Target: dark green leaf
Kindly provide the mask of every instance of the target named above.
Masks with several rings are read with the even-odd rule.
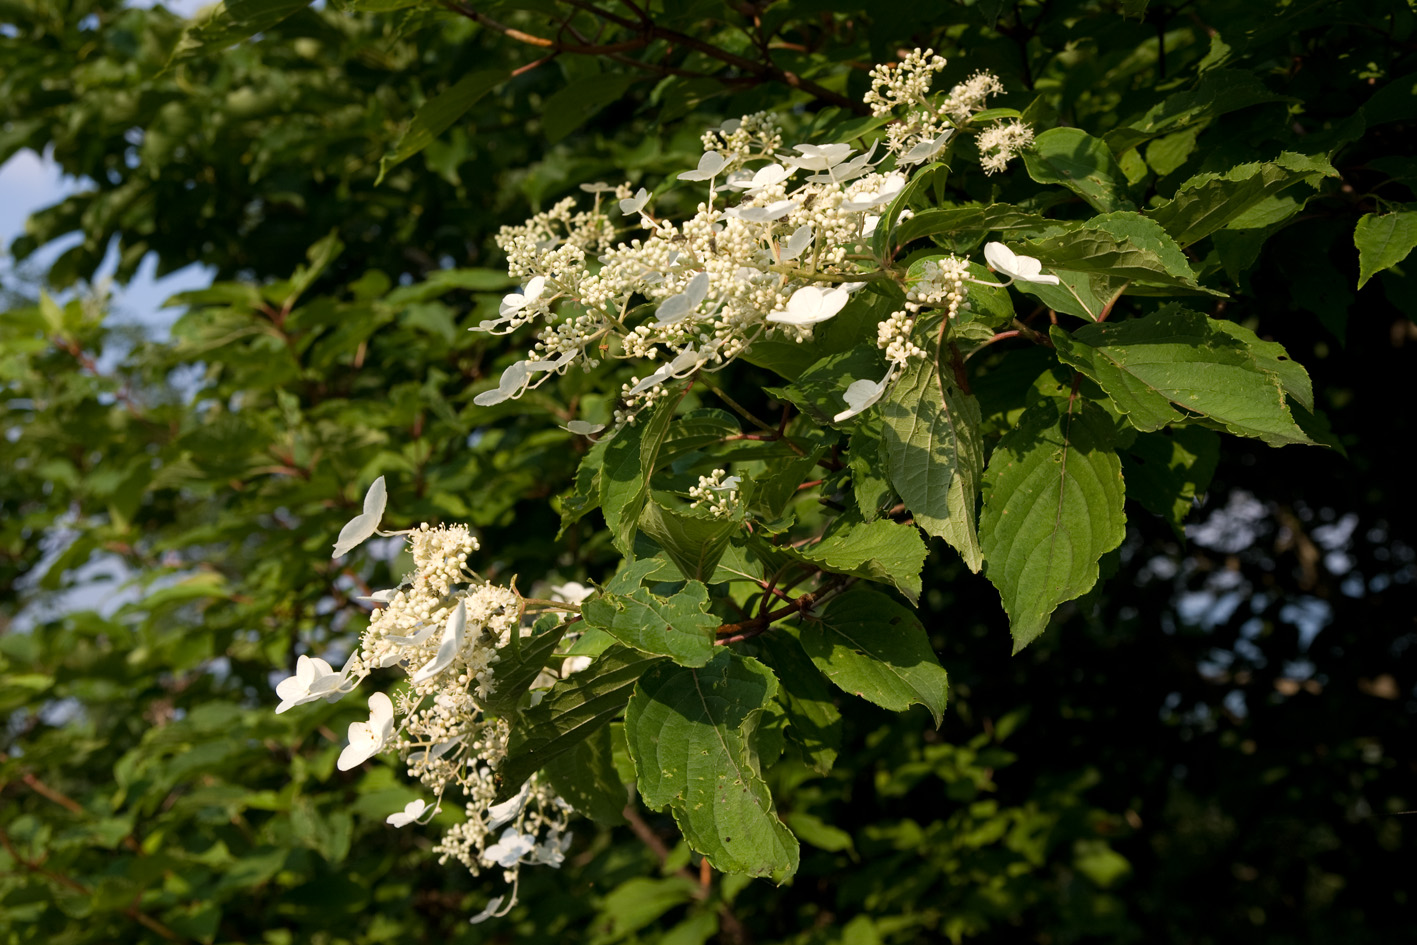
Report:
[[[501,70],[482,70],[469,73],[454,84],[420,107],[394,147],[381,158],[377,185],[390,169],[429,146],[480,99],[506,80],[509,76]]]
[[[1208,486],[1219,459],[1219,436],[1213,431],[1197,426],[1182,426],[1167,431],[1139,434],[1122,456],[1127,496],[1138,501],[1149,511],[1165,519],[1179,538],[1184,538],[1183,522],[1198,497]]]
[[[637,524],[649,494],[649,481],[658,460],[658,453],[680,397],[670,394],[640,415],[634,425],[621,426],[607,445],[600,478],[600,502],[615,545],[623,553],[630,554]]]
[[[570,749],[547,763],[544,772],[556,793],[580,813],[601,824],[616,825],[624,822],[623,810],[628,800],[628,793],[614,766],[610,727],[604,726]]]
[[[639,588],[626,595],[605,594],[584,603],[581,611],[587,624],[604,630],[624,644],[651,655],[668,657],[683,666],[703,666],[714,652],[714,631],[721,621],[704,611],[708,601],[706,586],[698,581],[690,581],[679,594],[667,599],[654,595],[648,589]]]
[[[1417,209],[1403,209],[1381,215],[1367,214],[1360,218],[1355,228],[1354,242],[1359,252],[1360,271],[1358,285],[1360,289],[1377,273],[1401,263],[1417,244]]]
[[[1126,179],[1107,145],[1078,128],[1056,127],[1037,135],[1034,147],[1024,152],[1025,165],[1031,178],[1040,183],[1062,185],[1080,196],[1097,211],[1104,212],[1133,209],[1134,205],[1125,195]]]

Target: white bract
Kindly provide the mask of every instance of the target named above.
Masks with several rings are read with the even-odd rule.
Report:
[[[991,242],[985,245],[984,254],[990,267],[1009,278],[1017,281],[1050,285],[1058,285],[1060,281],[1056,275],[1041,275],[1042,264],[1038,259],[1016,254],[1001,242]]]
[[[709,151],[702,155],[695,170],[681,173],[677,179],[689,181],[698,181],[709,180],[718,175],[729,162],[725,156],[715,151]]]
[[[849,408],[834,415],[833,422],[841,422],[861,413],[878,402],[888,387],[893,374],[889,371],[884,379],[878,382],[864,379],[855,381],[847,387],[843,397]]]
[[[640,188],[633,197],[619,200],[619,207],[623,215],[630,216],[641,213],[653,195],[644,188]]]
[[[660,324],[673,324],[696,309],[706,298],[710,285],[710,278],[708,272],[698,272],[688,283],[684,291],[665,300],[656,311],[656,318]]]
[[[393,706],[389,696],[381,692],[377,692],[368,699],[371,715],[369,721],[351,723],[348,729],[348,744],[337,759],[337,769],[347,772],[382,751],[389,741],[393,733]]]
[[[807,286],[797,290],[788,301],[785,311],[776,311],[768,315],[768,322],[793,325],[801,327],[816,324],[832,318],[845,306],[850,296],[846,291],[840,288],[823,288],[816,286]]]
[[[282,700],[275,711],[280,714],[295,706],[310,702],[336,694],[347,680],[343,672],[336,673],[329,663],[321,659],[302,655],[297,659],[296,674],[283,680],[276,686],[276,693]]]
[[[371,485],[364,498],[363,511],[348,522],[342,529],[335,544],[332,557],[336,558],[341,557],[376,533],[380,524],[386,504],[386,489],[384,477],[380,476]]]
[[[438,812],[436,805],[430,807],[423,799],[418,799],[408,803],[402,811],[388,815],[385,822],[395,827],[402,827],[414,822],[422,822],[426,813],[430,817]]]

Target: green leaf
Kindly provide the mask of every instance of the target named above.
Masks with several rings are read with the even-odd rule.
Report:
[[[1405,209],[1381,215],[1367,213],[1359,219],[1355,229],[1354,242],[1359,252],[1360,273],[1358,284],[1359,290],[1377,273],[1401,263],[1417,244],[1417,209]]]
[[[1178,538],[1184,538],[1184,519],[1194,505],[1196,497],[1206,490],[1218,463],[1220,438],[1214,431],[1198,426],[1183,426],[1160,432],[1139,434],[1122,456],[1127,496],[1139,502],[1148,510],[1166,520]]]
[[[922,705],[931,713],[937,727],[941,724],[948,693],[948,679],[930,644],[929,637],[915,614],[884,594],[864,588],[854,588],[831,600],[817,620],[806,622],[800,632],[801,646],[814,665],[840,689],[892,711],[903,711],[911,705]]]
[[[679,569],[685,578],[694,581],[705,581],[712,573],[728,544],[729,539],[738,526],[734,521],[717,518],[708,513],[690,509],[672,509],[652,500],[645,505],[638,527],[659,545]]]
[[[841,748],[843,727],[840,713],[822,676],[811,663],[802,647],[796,630],[790,626],[779,625],[754,640],[761,658],[770,666],[782,684],[778,697],[787,716],[787,736],[801,751],[805,760],[821,775],[830,771]]]
[[[1115,153],[1120,154],[1151,138],[1201,125],[1227,113],[1258,104],[1296,101],[1291,98],[1269,91],[1253,72],[1239,70],[1216,69],[1203,76],[1193,91],[1175,93],[1154,106],[1141,117],[1105,134],[1106,145]]]
[[[649,495],[649,481],[657,462],[658,453],[680,397],[672,394],[663,398],[648,411],[648,415],[642,413],[635,424],[622,427],[608,442],[600,477],[600,502],[616,548],[626,555],[632,554],[633,539],[640,516]]]
[[[862,518],[867,521],[875,521],[895,495],[885,473],[884,448],[878,421],[870,425],[860,424],[851,434],[848,452],[848,462],[851,473],[853,495]]]
[[[1055,273],[1060,280],[1059,286],[1016,281],[1012,286],[1023,293],[1034,296],[1051,310],[1095,321],[1111,306],[1128,285],[1126,280],[1112,277],[1109,273],[1061,270]]]
[[[785,388],[769,388],[768,393],[788,400],[813,419],[822,424],[834,424],[834,416],[847,408],[843,394],[853,381],[864,379],[877,380],[886,374],[886,363],[879,349],[873,345],[863,345],[844,352],[830,354],[810,366]]]
[[[784,461],[770,463],[764,473],[754,478],[753,483],[755,488],[749,504],[750,511],[760,514],[766,522],[780,518],[817,462],[825,448],[820,445],[807,454]]]
[[[566,631],[568,624],[556,624],[557,618],[553,615],[545,615],[536,622],[533,636],[523,638],[514,635],[499,651],[499,659],[493,671],[495,687],[486,702],[486,709],[494,715],[505,716],[516,711],[523,696],[547,664]]]
[[[1018,425],[1001,439],[991,458],[984,477],[984,503],[980,525],[984,557],[984,574],[999,591],[1011,625],[1015,653],[1042,633],[1054,608],[1087,592],[1099,579],[1098,559],[1120,544],[1125,534],[1124,491],[1112,420],[1101,409],[1078,398],[1037,401],[1026,409]]]
[[[952,377],[943,375],[932,358],[912,360],[888,393],[882,407],[883,445],[887,476],[917,524],[930,534],[943,538],[960,553],[970,570],[977,572],[982,564],[975,515],[983,458],[978,401],[958,388]]]
[[[653,656],[666,656],[684,666],[701,666],[708,662],[714,652],[714,632],[720,620],[704,610],[709,599],[705,585],[695,580],[689,582],[682,591],[667,599],[655,595],[645,588],[639,588],[626,595],[604,594],[582,604],[582,614],[587,625],[604,630],[622,643]]]
[[[1338,176],[1325,159],[1285,152],[1275,162],[1242,164],[1223,174],[1207,173],[1194,176],[1180,186],[1172,199],[1148,210],[1147,215],[1160,224],[1183,249],[1209,234],[1228,226],[1262,201],[1301,182],[1314,185],[1323,177]]]
[[[922,588],[920,574],[928,550],[916,527],[884,519],[869,522],[855,521],[853,516],[841,516],[821,541],[798,549],[775,549],[782,553],[834,573],[861,577],[874,581],[892,584],[913,603],[917,601]]]
[[[560,539],[569,527],[599,505],[600,497],[602,468],[605,460],[606,450],[611,438],[602,437],[588,450],[579,463],[572,488],[560,497],[560,525],[556,538]]]
[[[768,787],[762,778],[754,741],[759,721],[778,691],[778,682],[770,670],[760,662],[721,648],[707,665],[699,669],[662,664],[644,673],[626,710],[626,734],[635,763],[638,788],[646,804],[654,810],[669,806],[690,847],[704,855],[718,871],[772,877],[780,883],[796,871],[799,855],[797,840],[777,817]]]
[[[226,0],[207,11],[200,20],[195,20],[186,28],[169,61],[169,66],[176,60],[204,51],[219,50],[270,29],[295,13],[309,6],[310,0]]]
[[[628,801],[628,791],[614,767],[610,727],[606,726],[598,729],[587,738],[549,762],[543,770],[557,794],[571,804],[575,810],[600,824],[613,826],[624,822],[623,811]]]
[[[1285,400],[1285,386],[1278,371],[1283,370],[1297,386],[1293,371],[1303,372],[1294,362],[1277,360],[1284,350],[1277,345],[1261,342],[1241,326],[1218,322],[1201,314],[1170,305],[1150,316],[1125,322],[1086,326],[1071,334],[1055,326],[1050,333],[1059,358],[1097,383],[1136,429],[1149,432],[1198,414],[1210,418],[1237,435],[1258,437],[1273,446],[1312,442],[1295,424]]]
[[[617,886],[605,896],[598,916],[591,928],[594,934],[589,939],[589,945],[609,945],[626,940],[670,910],[694,899],[698,891],[696,884],[689,878],[682,876],[669,876],[664,878],[633,877]]]
[[[992,232],[1026,232],[1042,230],[1059,224],[1044,217],[1027,212],[1008,204],[992,204],[988,205],[923,210],[897,227],[896,240],[900,246],[926,236],[976,236]]]
[[[546,99],[542,111],[543,129],[549,143],[557,143],[586,122],[604,107],[622,99],[629,88],[639,77],[633,74],[602,74],[591,80],[574,81]]]
[[[1052,269],[1102,273],[1115,280],[1137,281],[1153,285],[1198,289],[1194,273],[1180,248],[1158,223],[1134,212],[1118,212],[1093,218],[1082,227],[1063,234],[1022,244],[1016,251],[1039,259],[1046,268]]]
[[[1054,127],[1038,135],[1032,148],[1023,152],[1027,171],[1033,180],[1040,183],[1062,185],[1080,196],[1095,209],[1101,212],[1133,209],[1134,205],[1126,195],[1126,178],[1106,144],[1078,128]]]
[[[552,687],[539,704],[524,713],[522,724],[514,728],[510,737],[507,756],[498,769],[498,792],[493,803],[513,797],[530,775],[588,738],[619,714],[630,699],[635,683],[647,669],[661,662],[660,658],[648,657],[631,648],[616,646],[605,651],[587,668]]]
[[[481,98],[509,78],[503,70],[480,70],[468,74],[420,107],[394,147],[381,158],[376,185],[382,181],[386,173],[395,166],[426,148],[475,104]]]

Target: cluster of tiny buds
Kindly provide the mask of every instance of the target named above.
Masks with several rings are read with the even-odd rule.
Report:
[[[689,494],[693,501],[689,504],[693,508],[704,508],[716,518],[729,519],[734,517],[738,500],[738,486],[742,479],[738,476],[728,476],[726,469],[714,469],[710,476],[699,476],[698,485],[690,488]]]
[[[924,357],[925,352],[911,340],[910,334],[914,318],[906,311],[902,310],[893,313],[878,326],[877,345],[883,350],[888,361],[894,364],[905,366],[911,359]]]
[[[907,288],[907,299],[914,304],[945,305],[949,317],[956,317],[967,296],[966,282],[971,279],[967,260],[948,255],[939,259],[928,260],[922,265],[920,278]]]
[[[901,106],[927,104],[927,96],[936,74],[946,66],[946,60],[930,49],[922,50],[917,48],[904,56],[898,64],[881,64],[871,70],[872,87],[863,99],[877,118]]]

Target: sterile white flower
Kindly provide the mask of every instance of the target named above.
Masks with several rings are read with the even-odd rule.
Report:
[[[782,248],[780,255],[781,261],[789,261],[796,258],[813,242],[815,235],[815,229],[809,224],[804,224],[794,231]]]
[[[518,361],[506,368],[500,377],[497,389],[482,392],[474,397],[474,403],[480,406],[491,406],[520,395],[527,387],[534,362]]]
[[[637,192],[632,198],[621,199],[618,204],[622,214],[629,216],[640,213],[650,200],[652,194],[642,187]]]
[[[1040,275],[1042,264],[1037,258],[1016,254],[1001,242],[989,242],[984,249],[984,255],[990,267],[1009,278],[1023,282],[1051,285],[1058,285],[1060,281],[1056,275]]]
[[[346,681],[345,673],[335,672],[329,663],[322,659],[302,655],[298,657],[295,675],[282,680],[276,687],[277,694],[282,700],[274,712],[280,714],[295,706],[307,703],[328,696]]]
[[[437,807],[430,808],[423,799],[418,799],[408,803],[402,811],[388,815],[385,822],[395,827],[401,827],[420,820],[428,810],[437,813]]]
[[[678,179],[688,181],[698,181],[709,180],[718,175],[728,162],[728,158],[716,151],[708,151],[701,156],[696,170],[684,172],[678,175]]]
[[[843,142],[824,145],[800,144],[793,147],[801,156],[783,156],[779,159],[784,163],[813,171],[823,171],[842,162],[850,155],[852,148]]]
[[[849,293],[840,288],[823,288],[816,286],[807,286],[796,290],[789,300],[785,311],[774,311],[766,318],[770,322],[800,326],[812,325],[832,318],[843,308],[849,299]]]
[[[479,924],[490,918],[499,917],[502,913],[498,912],[501,909],[504,898],[503,896],[497,896],[490,899],[484,909],[470,919],[470,924]]]
[[[509,827],[503,832],[499,841],[484,850],[481,858],[485,863],[498,865],[507,869],[514,867],[535,848],[535,836],[520,833],[514,828]]]
[[[531,788],[531,782],[529,778],[522,786],[517,795],[501,803],[489,807],[486,825],[488,830],[492,830],[515,819],[523,810],[527,802]]]
[[[550,586],[551,599],[578,605],[595,593],[595,589],[573,581]]]
[[[656,317],[660,324],[671,324],[679,320],[694,310],[704,301],[710,286],[710,278],[707,272],[699,272],[690,279],[683,292],[669,297],[656,309]]]
[[[364,498],[362,513],[349,521],[342,529],[335,544],[332,557],[336,558],[341,557],[373,535],[378,529],[386,504],[387,493],[384,477],[380,476],[371,485]]]
[[[368,721],[351,723],[348,729],[348,743],[337,760],[337,769],[347,771],[359,765],[385,748],[393,734],[393,706],[389,696],[381,692],[376,692],[367,700],[372,714]]]
[[[795,200],[785,199],[772,203],[765,207],[746,207],[734,208],[724,213],[748,222],[757,223],[763,223],[772,222],[785,216],[796,206]]]
[[[560,428],[577,435],[591,435],[605,430],[605,424],[596,424],[580,420],[571,420]]]
[[[932,159],[943,149],[954,132],[954,129],[947,129],[938,136],[921,141],[908,150],[897,159],[897,166],[906,166],[924,162]]]
[[[434,658],[424,665],[412,678],[412,682],[417,685],[430,679],[447,669],[463,648],[468,615],[465,601],[459,600],[457,605],[452,610],[445,624],[439,648]]]
[[[888,371],[887,375],[879,382],[864,379],[855,381],[844,392],[843,397],[849,408],[837,414],[833,417],[834,422],[840,422],[860,414],[880,400],[888,386],[892,374]]]
[[[744,171],[737,175],[730,178],[727,183],[730,188],[744,191],[751,196],[767,188],[785,181],[792,173],[789,169],[779,164],[769,164],[753,172]]]

